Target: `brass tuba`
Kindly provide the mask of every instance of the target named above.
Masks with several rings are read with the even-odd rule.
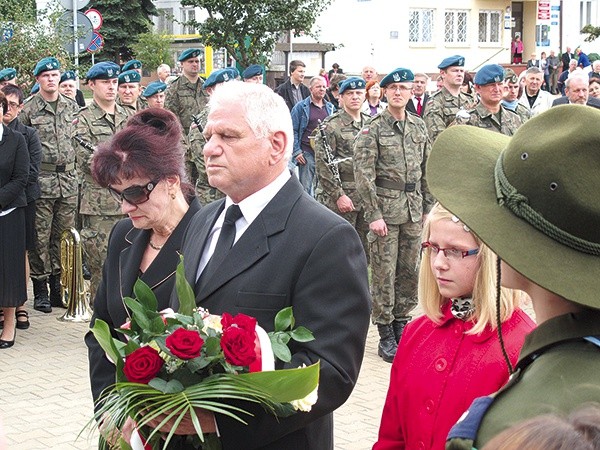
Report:
[[[82,247],[80,235],[74,227],[63,231],[60,243],[61,277],[60,279],[62,303],[67,309],[64,315],[57,319],[61,321],[78,322],[90,322],[92,313],[90,306],[89,292],[84,283],[82,264]]]

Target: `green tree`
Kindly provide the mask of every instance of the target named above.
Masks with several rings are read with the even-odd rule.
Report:
[[[586,42],[591,42],[593,41],[600,36],[600,27],[596,27],[590,24],[586,24],[581,30],[580,33],[584,34],[588,34],[588,35],[585,39]]]
[[[165,63],[172,65],[173,61],[170,48],[171,46],[172,40],[168,38],[166,34],[159,34],[153,31],[141,34],[140,34],[136,43],[132,45],[132,49],[135,55],[135,57],[141,61],[145,68],[149,70],[153,70],[158,67],[158,65]]]
[[[159,14],[152,0],[92,0],[88,7],[97,9],[103,15],[103,23],[102,27],[99,31],[103,35],[105,42],[103,54],[115,61],[131,59],[133,55],[132,48],[140,34],[147,33],[152,27],[152,23],[150,17]]]
[[[206,10],[208,17],[204,22],[190,21],[190,25],[196,27],[203,42],[215,48],[225,48],[230,55],[234,55],[239,64],[245,67],[254,63],[267,64],[280,35],[290,30],[311,35],[312,28],[317,18],[330,4],[332,0],[182,0],[182,5],[199,7]]]
[[[5,22],[26,22],[33,21],[36,17],[36,5],[35,0],[2,0],[0,3],[0,23]]]

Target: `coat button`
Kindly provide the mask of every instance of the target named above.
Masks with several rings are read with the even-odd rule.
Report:
[[[425,445],[424,442],[420,441],[417,444],[418,448],[421,449],[425,449]]]
[[[433,413],[434,407],[435,405],[433,400],[427,400],[425,403],[425,409],[429,414]]]
[[[440,358],[436,360],[434,366],[436,371],[440,372],[444,371],[447,367],[448,364],[446,359],[444,358]]]

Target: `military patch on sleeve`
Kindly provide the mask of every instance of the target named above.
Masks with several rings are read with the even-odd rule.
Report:
[[[361,134],[366,135],[364,134],[369,134],[369,127],[364,127],[361,132]]]

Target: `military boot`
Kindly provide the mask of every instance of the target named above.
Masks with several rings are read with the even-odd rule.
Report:
[[[60,274],[55,275],[50,275],[48,281],[49,281],[50,295],[49,297],[51,306],[56,307],[63,307],[61,291]]]
[[[397,349],[397,344],[396,342],[393,328],[391,324],[386,325],[378,324],[377,326],[380,337],[380,341],[378,347],[378,354],[384,361],[389,363],[393,362]]]
[[[52,309],[48,295],[48,290],[47,279],[32,279],[33,288],[34,296],[34,309],[44,313],[48,313],[52,312]]]
[[[404,329],[406,325],[410,320],[410,318],[403,318],[401,319],[397,319],[392,322],[392,326],[396,342],[398,343],[402,335]]]

